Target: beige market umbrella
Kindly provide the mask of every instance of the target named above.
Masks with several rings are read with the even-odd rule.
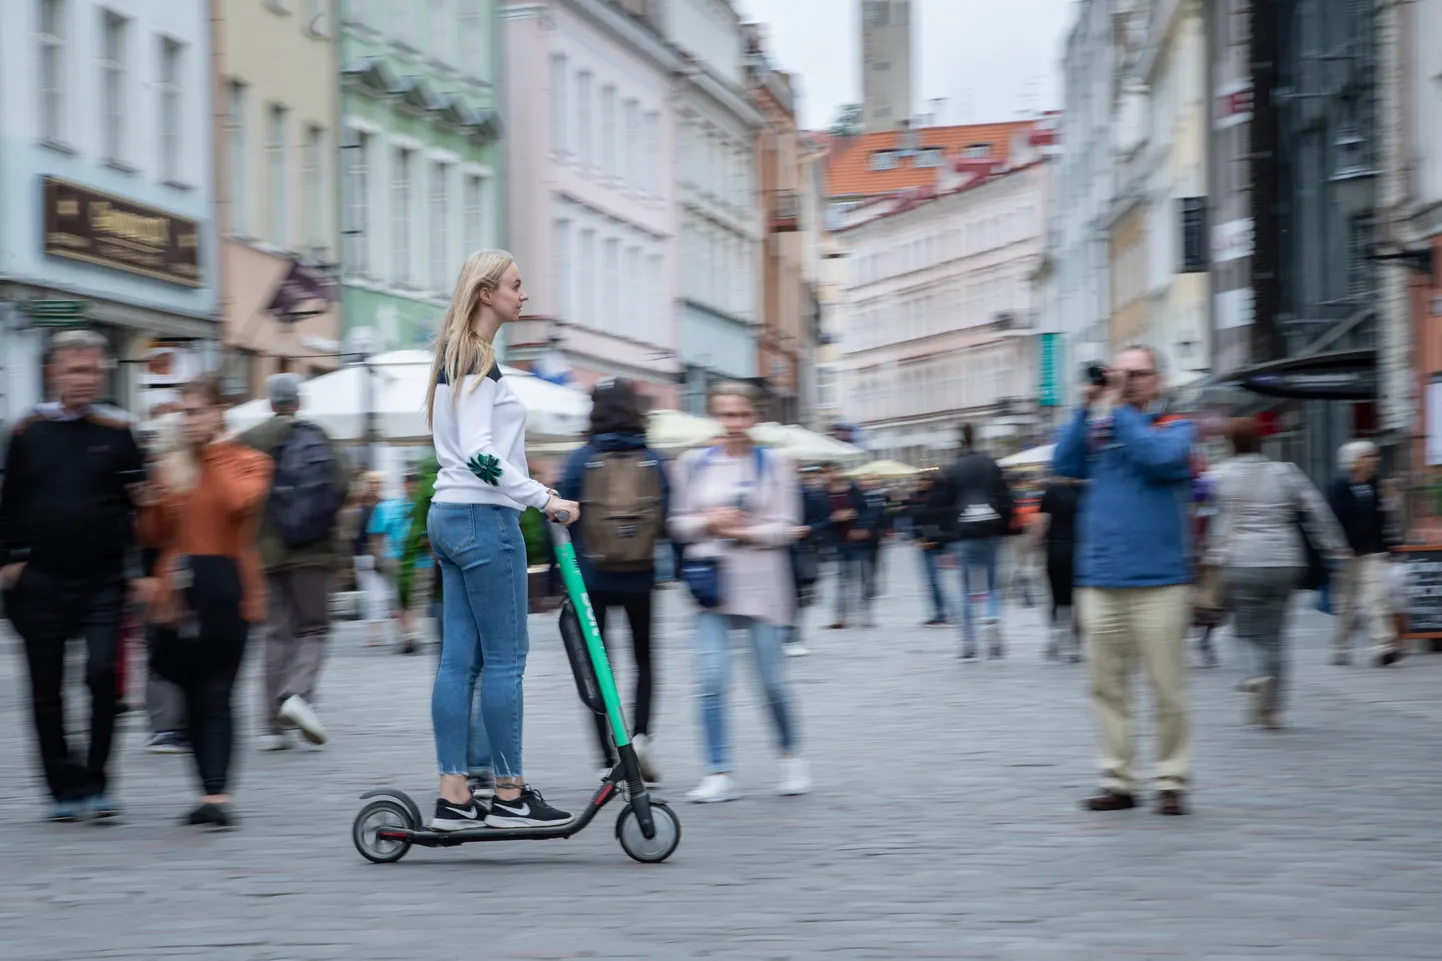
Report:
[[[921,470],[901,462],[893,460],[879,460],[847,472],[850,477],[898,478],[913,476],[922,472]]]

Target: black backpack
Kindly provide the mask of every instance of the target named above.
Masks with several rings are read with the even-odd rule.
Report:
[[[336,461],[326,437],[318,426],[299,420],[294,424],[279,448],[274,453],[275,468],[268,507],[270,518],[284,547],[290,551],[329,539],[344,499],[344,493],[336,483]]]

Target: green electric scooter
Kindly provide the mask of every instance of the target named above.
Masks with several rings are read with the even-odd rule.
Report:
[[[361,855],[374,863],[393,863],[404,857],[413,846],[447,847],[476,842],[564,839],[583,831],[611,800],[622,795],[625,805],[617,819],[615,833],[624,852],[639,863],[664,862],[678,847],[682,831],[678,817],[664,800],[652,797],[644,783],[603,642],[563,516],[549,525],[567,595],[560,612],[561,633],[580,699],[591,711],[607,717],[620,762],[606,776],[583,810],[568,822],[553,827],[491,828],[482,826],[458,832],[439,832],[428,829],[417,805],[405,792],[392,788],[372,789],[361,796],[366,802],[353,822],[352,841]]]

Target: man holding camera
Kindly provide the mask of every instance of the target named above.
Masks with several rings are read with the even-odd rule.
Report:
[[[1076,571],[1079,616],[1092,641],[1092,696],[1102,738],[1102,790],[1082,805],[1097,812],[1135,808],[1129,679],[1136,661],[1144,664],[1154,692],[1158,727],[1157,812],[1168,815],[1185,815],[1189,773],[1189,730],[1185,684],[1185,641],[1189,620],[1188,584],[1192,581],[1191,547],[1187,520],[1194,427],[1186,421],[1157,424],[1163,385],[1160,355],[1155,349],[1141,345],[1122,349],[1113,368],[1093,368],[1082,390],[1082,404],[1058,439],[1053,461],[1056,474],[1091,482],[1079,514]]]

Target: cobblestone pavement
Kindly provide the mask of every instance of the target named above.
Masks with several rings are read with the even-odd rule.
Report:
[[[353,851],[348,832],[362,790],[394,783],[429,804],[434,777],[428,703],[433,660],[363,648],[353,624],[340,628],[324,678],[321,708],[334,738],[328,747],[262,755],[243,745],[238,832],[206,836],[176,823],[193,791],[188,759],[148,755],[140,722],[130,721],[116,754],[126,818],[114,827],[40,824],[22,665],[11,640],[0,640],[0,955],[8,961],[189,958],[219,961],[470,958],[974,958],[1037,961],[1092,959],[1437,959],[1442,848],[1437,800],[1442,794],[1442,657],[1416,657],[1392,671],[1326,666],[1325,620],[1308,613],[1294,627],[1297,673],[1289,731],[1270,734],[1246,728],[1234,669],[1192,670],[1197,814],[1168,820],[1144,810],[1106,815],[1082,813],[1075,803],[1093,786],[1093,734],[1085,698],[1085,668],[1043,662],[1038,612],[1010,612],[1011,651],[1005,661],[960,664],[951,632],[924,629],[911,552],[892,551],[878,629],[812,632],[812,656],[789,662],[817,790],[809,798],[771,798],[776,767],[750,670],[739,664],[733,707],[744,800],[714,807],[679,806],[685,838],[670,863],[638,866],[618,849],[609,816],[573,840],[414,851],[399,865],[370,866]],[[554,800],[580,804],[595,782],[593,751],[552,621],[536,617],[527,687],[527,776]],[[663,609],[658,745],[669,792],[679,797],[698,775],[684,599],[667,589]],[[244,687],[247,709],[258,699],[253,655]]]

